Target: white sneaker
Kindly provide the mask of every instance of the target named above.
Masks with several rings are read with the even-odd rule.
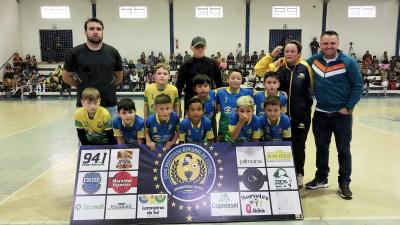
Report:
[[[303,180],[304,176],[302,174],[298,174],[297,177],[297,181],[298,187],[299,189],[303,187],[304,185]]]

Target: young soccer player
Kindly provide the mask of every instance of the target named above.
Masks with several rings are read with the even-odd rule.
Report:
[[[146,144],[150,149],[155,150],[156,148],[156,144],[160,144],[168,149],[175,144],[178,139],[179,135],[178,131],[179,127],[179,118],[178,114],[172,111],[172,101],[170,97],[166,94],[162,94],[155,97],[154,101],[154,105],[155,113],[148,118],[145,123],[145,128]]]
[[[170,78],[170,73],[168,64],[163,63],[158,63],[155,68],[155,83],[151,84],[145,89],[144,94],[144,118],[146,121],[148,117],[154,114],[154,105],[155,97],[161,94],[165,94],[169,96],[173,101],[173,110],[179,114],[180,110],[180,105],[177,88],[174,86],[168,83]]]
[[[236,114],[236,110],[237,102],[238,98],[242,96],[253,96],[253,91],[249,89],[243,89],[239,87],[242,83],[242,75],[240,70],[233,70],[229,72],[227,81],[229,85],[228,87],[217,89],[217,111],[221,112],[220,116],[218,133],[218,137],[219,141],[225,141],[225,139],[229,137],[228,127],[230,123],[231,116]]]
[[[281,112],[281,106],[280,100],[278,96],[268,96],[264,102],[264,106],[265,114],[260,116],[260,125],[262,133],[262,141],[289,141],[291,137],[291,127],[290,118],[285,114]]]
[[[113,127],[114,135],[116,138],[118,144],[134,144],[132,143],[142,144],[144,143],[143,139],[145,138],[144,131],[144,119],[136,114],[136,109],[134,101],[128,98],[122,98],[118,103],[117,107],[118,111],[118,115],[113,121]]]
[[[264,115],[264,111],[263,104],[268,96],[278,96],[280,101],[281,109],[282,113],[286,113],[287,97],[286,93],[282,91],[278,91],[278,89],[280,85],[279,79],[279,75],[275,72],[269,71],[271,72],[267,72],[264,76],[264,85],[265,91],[261,91],[256,93],[253,97],[256,105],[256,115],[259,116]]]
[[[230,122],[229,129],[230,139],[229,141],[243,142],[258,141],[260,138],[261,133],[260,129],[259,118],[253,114],[254,110],[254,105],[255,107],[254,100],[249,96],[241,96],[237,101],[237,114],[233,116]]]
[[[93,145],[110,144],[114,144],[115,140],[113,134],[110,115],[108,111],[104,108],[100,106],[100,94],[98,90],[94,88],[87,88],[83,90],[82,95],[81,101],[82,107],[75,111],[75,126],[77,130],[78,137],[82,145]]]
[[[211,122],[207,117],[203,116],[204,111],[204,107],[201,98],[195,97],[188,101],[187,106],[186,113],[187,117],[180,123],[179,128],[179,139],[180,143],[206,142],[212,142],[214,138],[213,130],[212,127]]]

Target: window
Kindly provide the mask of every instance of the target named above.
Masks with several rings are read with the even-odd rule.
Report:
[[[42,6],[41,9],[41,17],[45,19],[59,19],[70,18],[70,13],[69,6]]]
[[[147,6],[120,6],[119,9],[119,14],[120,18],[147,18]]]
[[[223,6],[196,6],[196,18],[223,18]]]
[[[272,17],[279,18],[299,18],[300,16],[300,6],[272,6]]]
[[[348,9],[348,17],[351,18],[375,18],[376,16],[376,6],[349,6]]]

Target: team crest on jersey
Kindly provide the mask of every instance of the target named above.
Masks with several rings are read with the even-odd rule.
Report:
[[[102,128],[103,126],[104,125],[100,122],[97,123],[97,128]]]
[[[157,127],[153,127],[153,133],[157,133]]]
[[[184,144],[176,147],[169,151],[163,160],[161,167],[161,177],[163,185],[166,191],[176,199],[186,202],[190,202],[198,200],[207,195],[213,186],[216,178],[216,167],[213,158],[205,149],[200,146],[191,144]]]
[[[298,78],[303,79],[305,78],[305,74],[304,73],[300,73],[298,76]]]
[[[227,105],[224,109],[225,114],[231,114],[232,112],[232,107],[228,106]]]

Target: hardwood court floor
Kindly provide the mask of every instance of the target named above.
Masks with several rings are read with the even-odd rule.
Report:
[[[73,123],[74,100],[44,99],[40,101],[35,100],[13,101],[0,101],[0,178],[0,224],[69,224],[70,211],[74,183],[78,145]],[[330,163],[331,169],[329,189],[312,191],[301,189],[302,204],[305,217],[304,221],[281,222],[278,224],[327,225],[371,225],[400,224],[400,180],[398,174],[400,170],[400,145],[398,141],[400,137],[400,98],[372,98],[364,98],[358,105],[354,113],[354,122],[352,148],[353,162],[352,188],[354,195],[354,199],[350,201],[342,200],[337,194],[337,153],[332,140]],[[313,135],[310,131],[307,143],[306,173],[305,178],[306,182],[312,179],[315,171],[315,151]],[[138,114],[142,114],[143,100],[136,100]],[[265,224],[260,221],[253,224]]]

